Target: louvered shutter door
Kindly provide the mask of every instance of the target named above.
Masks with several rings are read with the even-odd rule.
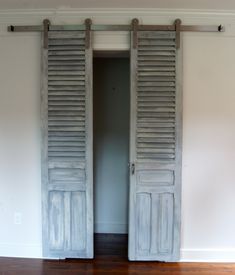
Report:
[[[137,31],[137,48],[131,47],[131,122],[130,145],[130,161],[132,165],[130,180],[130,204],[129,237],[129,260],[138,260],[177,261],[179,257],[180,235],[180,212],[181,190],[181,94],[179,86],[179,72],[178,68],[179,50],[176,50],[175,37],[175,32],[167,31]]]
[[[77,258],[93,258],[93,218],[92,175],[92,89],[92,50],[85,47],[85,31],[48,31],[48,49],[43,49],[42,111],[42,161],[43,231],[43,257],[49,257],[64,258],[68,257]]]

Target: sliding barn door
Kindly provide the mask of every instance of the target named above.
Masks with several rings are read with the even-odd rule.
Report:
[[[178,68],[179,50],[176,49],[175,32],[167,31],[139,31],[132,33],[131,58],[131,122],[130,145],[130,186],[129,241],[129,260],[138,260],[175,261],[179,260],[180,237],[180,212],[181,190],[181,97],[179,85],[179,72]]]
[[[48,47],[43,49],[42,109],[41,107],[42,119],[42,201],[43,235],[43,257],[68,258],[93,258],[93,229],[92,156],[92,50],[86,46],[89,32],[81,31],[48,31],[48,38]]]

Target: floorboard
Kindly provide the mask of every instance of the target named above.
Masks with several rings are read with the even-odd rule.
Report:
[[[100,234],[95,236],[95,260],[79,260],[75,259],[57,260],[26,259],[22,258],[12,258],[0,257],[0,275],[14,275],[18,274],[27,275],[63,275],[61,274],[82,275],[123,275],[127,274],[138,275],[138,274],[155,275],[224,275],[235,274],[235,264],[219,263],[171,263],[149,262],[129,262],[127,259],[127,235]]]

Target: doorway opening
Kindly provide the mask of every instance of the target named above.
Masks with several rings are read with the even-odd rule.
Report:
[[[130,101],[130,82],[129,84],[130,72],[129,65],[130,61],[128,52],[95,52],[93,62],[93,128],[94,140],[93,144],[94,160],[94,210],[95,256],[100,255],[122,255],[127,257],[127,238],[128,228],[129,174],[128,161],[129,163],[129,123]]]

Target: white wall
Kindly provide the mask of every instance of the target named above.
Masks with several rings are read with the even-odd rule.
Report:
[[[192,33],[184,35],[184,71],[183,75],[184,103],[183,120],[184,124],[183,137],[183,184],[182,207],[182,260],[203,261],[235,261],[235,182],[234,178],[235,158],[235,19],[235,13],[222,14],[206,12],[202,13],[190,11],[166,11],[150,10],[141,11],[132,9],[131,11],[84,11],[42,11],[25,13],[21,12],[0,12],[0,196],[0,256],[41,257],[40,170],[39,96],[40,76],[40,43],[38,34],[20,33],[6,33],[5,29],[8,24],[39,24],[43,18],[48,17],[54,22],[79,22],[78,18],[82,19],[91,16],[94,22],[128,23],[132,17],[138,17],[145,23],[168,23],[173,21],[176,17],[180,17],[185,24],[225,24],[227,32],[223,34],[215,33]],[[95,49],[128,49],[128,36],[124,32],[95,34]],[[22,225],[14,225],[14,212],[22,212]]]
[[[235,166],[235,57],[234,49],[235,45],[235,37],[228,37],[224,38],[193,35],[188,35],[184,41],[184,81],[183,158],[183,202],[182,206],[183,216],[183,248],[196,250],[209,249],[209,251],[203,251],[206,257],[212,257],[215,249],[233,250],[232,260],[235,261],[235,221],[234,217],[235,209],[235,180],[234,176]],[[217,257],[223,257],[218,251]],[[189,257],[194,257],[193,252]]]
[[[0,255],[23,256],[30,256],[31,251],[33,256],[40,256],[41,252],[40,245],[41,241],[40,194],[40,126],[39,113],[40,91],[40,50],[38,37],[25,35],[27,36],[1,36],[0,39],[0,140],[0,219],[1,223],[0,228]],[[14,214],[19,212],[22,213],[22,224],[18,225],[14,224]]]

